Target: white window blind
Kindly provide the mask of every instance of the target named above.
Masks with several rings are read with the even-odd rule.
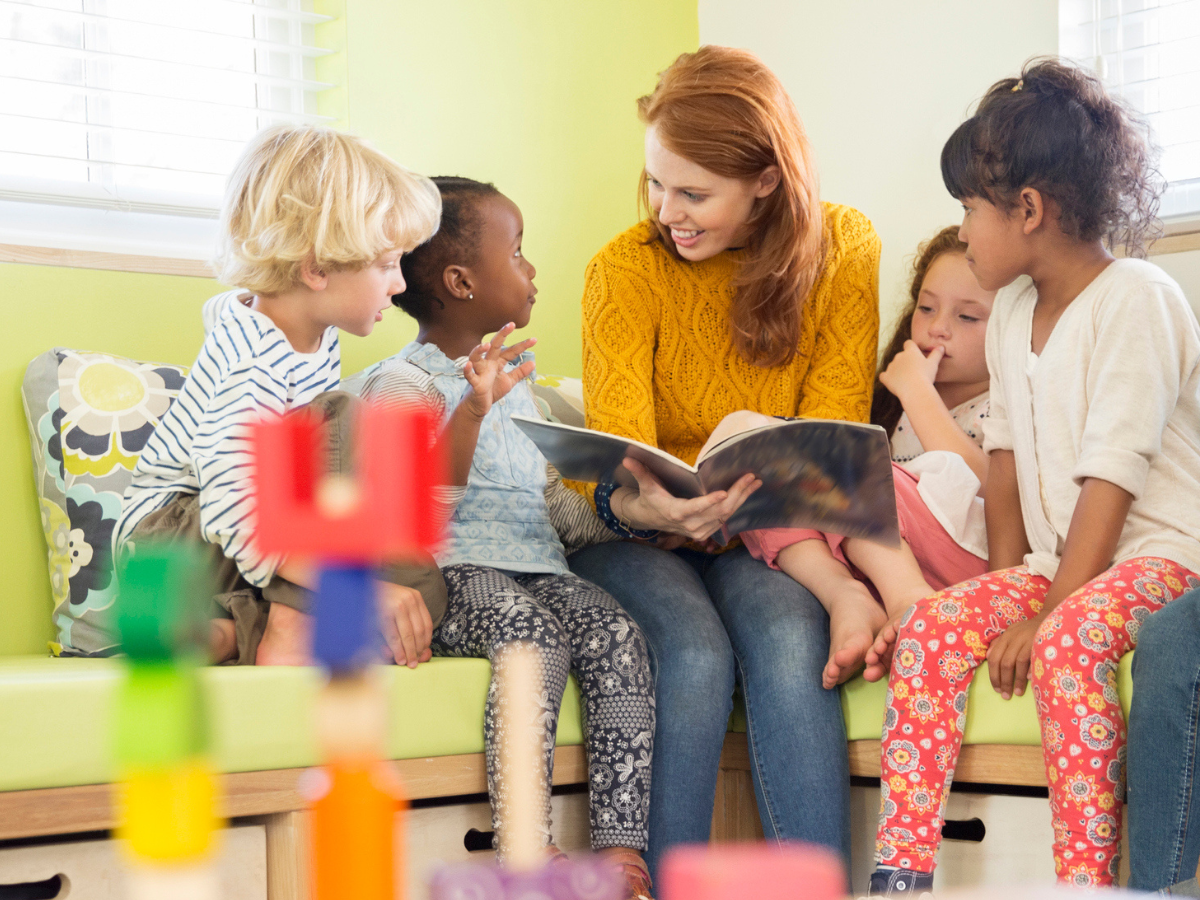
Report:
[[[1200,213],[1200,0],[1060,0],[1060,54],[1092,69],[1146,118],[1162,151],[1160,170],[1169,185],[1159,212],[1163,218],[1193,217]]]
[[[315,59],[328,52],[316,46],[313,31],[326,17],[315,14],[304,0],[0,0],[0,200],[11,205],[3,232],[12,241],[14,210],[24,212],[33,232],[54,218],[47,206],[147,214],[157,223],[162,217],[213,218],[219,209],[224,183],[247,139],[262,127],[281,122],[318,122],[317,94],[330,86],[315,80]]]

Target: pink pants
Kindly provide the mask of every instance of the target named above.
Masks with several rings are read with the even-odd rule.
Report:
[[[898,518],[901,537],[910,547],[925,579],[934,590],[941,590],[951,585],[980,575],[987,571],[986,560],[976,556],[957,544],[928,509],[918,491],[917,478],[893,462],[893,470]],[[847,566],[859,580],[870,583],[847,559],[842,548],[843,537],[808,529],[779,528],[743,532],[740,536],[752,556],[765,562],[772,568],[779,569],[776,558],[784,548],[801,541],[817,539],[826,541],[834,557]]]
[[[1081,587],[1052,610],[1036,633],[1030,675],[1040,722],[1054,834],[1054,857],[1059,880],[1080,887],[1111,886],[1117,870],[1124,777],[1125,724],[1116,688],[1118,660],[1135,646],[1140,624],[1154,611],[1200,583],[1195,574],[1170,560],[1146,557],[1123,561]],[[1039,613],[1051,582],[1023,566],[992,573],[961,583],[917,603],[902,619],[891,670],[882,740],[881,817],[877,843],[877,862],[923,872],[934,870],[947,794],[962,743],[966,717],[968,687],[991,642],[1011,626]]]

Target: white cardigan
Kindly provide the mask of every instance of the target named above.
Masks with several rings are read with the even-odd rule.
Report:
[[[1024,560],[1035,573],[1053,579],[1084,478],[1104,478],[1135,497],[1117,545],[1113,563],[1144,556],[1160,556],[1200,573],[1200,328],[1178,285],[1158,267],[1142,260],[1122,259],[1112,263],[1064,310],[1039,357],[1031,352],[1032,317],[1038,291],[1026,276],[997,293],[985,340],[990,376],[991,415],[985,422],[984,450],[1014,450],[1024,527],[1032,551]]]

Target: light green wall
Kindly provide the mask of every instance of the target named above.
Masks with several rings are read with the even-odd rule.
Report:
[[[324,69],[341,73],[346,86],[328,101],[339,120],[411,168],[430,174],[457,174],[493,181],[520,205],[526,219],[526,251],[538,270],[539,301],[528,333],[539,336],[539,369],[577,376],[580,369],[579,303],[583,270],[590,256],[610,237],[636,220],[635,185],[642,153],[633,100],[653,86],[655,73],[698,42],[697,0],[504,0],[328,0],[326,5],[343,11],[343,21],[321,33],[344,51]],[[219,287],[206,279],[0,264],[5,333],[0,349],[0,382],[7,429],[0,430],[0,507],[5,582],[0,594],[0,655],[42,652],[51,633],[49,588],[19,385],[28,360],[54,345],[101,350],[137,358],[189,363],[202,342],[200,304]],[[388,315],[369,340],[347,337],[343,345],[344,372],[348,374],[395,351],[415,333],[399,311]]]
[[[698,46],[697,0],[460,0],[417,3],[362,0],[352,5],[347,27],[350,125],[410,168],[430,174],[460,175],[493,182],[521,207],[525,221],[525,251],[538,270],[539,299],[527,333],[541,338],[537,351],[541,371],[580,374],[580,302],[584,266],[605,241],[636,220],[636,180],[642,164],[642,130],[636,118],[635,99],[653,88],[655,75],[680,53]]]

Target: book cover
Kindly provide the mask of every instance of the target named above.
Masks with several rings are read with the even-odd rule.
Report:
[[[897,546],[899,539],[890,453],[886,432],[878,426],[823,419],[785,420],[736,435],[711,448],[693,467],[655,447],[631,439],[592,430],[513,415],[513,419],[565,478],[587,482],[612,481],[635,488],[636,480],[621,464],[627,456],[645,464],[674,496],[688,499],[728,488],[743,475],[752,471],[763,483],[725,524],[726,540],[745,530],[781,527],[810,528]]]

